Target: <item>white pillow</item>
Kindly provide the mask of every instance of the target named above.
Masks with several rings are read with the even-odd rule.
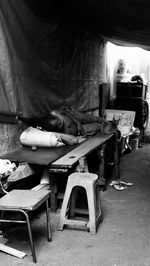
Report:
[[[22,144],[26,146],[45,147],[60,147],[64,145],[64,144],[62,141],[59,133],[44,131],[41,130],[37,128],[29,127],[24,131],[23,131],[21,135],[20,136],[20,140],[21,144]]]

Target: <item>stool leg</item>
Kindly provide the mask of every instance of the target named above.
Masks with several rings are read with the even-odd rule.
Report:
[[[72,186],[68,186],[68,183],[67,185],[63,201],[60,213],[60,217],[58,226],[58,230],[62,231],[66,220],[66,217],[67,209],[70,197],[72,189]]]
[[[87,225],[87,228],[88,226],[91,234],[96,234],[96,213],[95,202],[96,204],[95,193],[94,188],[93,186],[92,190],[91,192],[91,188],[86,188],[88,202],[89,216],[89,221]]]
[[[92,234],[96,234],[98,224],[102,221],[102,212],[101,207],[100,194],[98,182],[96,182],[93,186],[92,190],[88,188],[87,189],[88,202],[89,210],[89,222],[87,226],[89,227],[91,235]]]
[[[46,203],[46,210],[47,224],[47,230],[48,242],[51,242],[52,240],[51,230],[50,225],[50,210],[48,200],[50,198],[47,198]]]
[[[33,241],[31,228],[30,223],[29,217],[27,213],[23,210],[20,211],[25,215],[28,229],[29,237],[31,248],[32,253],[33,261],[34,262],[36,263],[37,261],[36,256],[35,249]]]

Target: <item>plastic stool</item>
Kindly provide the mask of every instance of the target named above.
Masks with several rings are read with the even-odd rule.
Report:
[[[66,225],[71,226],[79,229],[86,228],[90,231],[91,234],[96,234],[98,224],[100,223],[102,216],[100,194],[98,183],[98,177],[96,174],[88,173],[74,173],[69,176],[63,201],[60,214],[60,218],[58,228],[58,230],[62,231],[65,224]],[[73,193],[72,192],[73,188],[80,187],[81,187],[85,188],[86,193],[87,197],[88,207],[89,220],[87,221],[79,219],[72,219],[74,218],[69,219],[69,210],[72,214],[76,212],[75,203],[75,199],[76,193]],[[85,214],[85,210],[81,209],[77,209],[77,212],[81,214]],[[71,193],[72,193],[72,197],[71,198]]]

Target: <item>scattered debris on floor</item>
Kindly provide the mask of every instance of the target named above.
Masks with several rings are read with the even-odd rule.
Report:
[[[133,183],[123,181],[119,180],[112,180],[109,185],[113,187],[117,190],[121,191],[126,189],[131,186],[133,186]]]

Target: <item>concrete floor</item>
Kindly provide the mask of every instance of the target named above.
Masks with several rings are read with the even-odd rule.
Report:
[[[87,231],[72,230],[66,229],[61,232],[56,230],[59,216],[59,211],[51,214],[51,224],[53,240],[50,244],[46,239],[45,215],[42,211],[32,220],[33,234],[35,240],[36,252],[38,261],[36,265],[41,265],[45,266],[49,265],[64,266],[150,266],[150,144],[146,144],[140,149],[136,150],[129,154],[124,155],[121,162],[121,180],[133,182],[133,186],[123,191],[118,191],[109,186],[107,190],[101,193],[103,212],[103,221],[100,225],[96,235],[90,235]],[[30,248],[25,228],[12,226],[7,232],[7,236],[10,240],[8,245],[26,252],[27,256],[23,259],[19,259],[1,252],[0,255],[0,265],[18,265],[22,266],[33,265]]]

